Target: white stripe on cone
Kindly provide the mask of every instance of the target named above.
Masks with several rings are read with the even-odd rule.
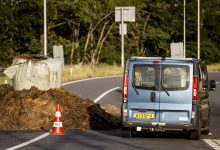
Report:
[[[63,126],[62,122],[54,122],[53,127],[63,127]]]
[[[61,117],[61,112],[56,112],[55,115],[55,117]]]

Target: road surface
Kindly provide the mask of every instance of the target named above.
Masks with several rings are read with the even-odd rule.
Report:
[[[19,147],[19,144],[24,144],[19,149],[26,150],[39,150],[43,149],[48,150],[52,149],[61,150],[71,149],[80,150],[110,150],[114,149],[127,150],[163,150],[167,149],[172,150],[176,149],[181,150],[215,150],[213,149],[220,150],[220,98],[220,72],[216,73],[210,73],[209,79],[214,79],[218,82],[216,92],[210,92],[211,102],[211,132],[209,136],[202,135],[202,140],[196,141],[187,139],[184,134],[170,133],[163,134],[159,133],[141,134],[137,134],[131,139],[122,138],[120,129],[109,130],[105,131],[65,131],[65,136],[52,136],[45,132],[36,132],[32,133],[20,132],[8,132],[4,131],[0,132],[0,149],[15,149]],[[71,84],[64,85],[65,88],[79,94],[84,98],[89,98],[95,100],[101,96],[103,96],[96,103],[103,104],[112,104],[120,107],[121,101],[121,95],[122,77],[112,77],[110,78],[101,78],[97,79],[78,82],[74,82]],[[41,139],[37,139],[36,141],[32,140],[39,137],[45,134],[45,137]],[[115,88],[116,89],[107,93],[105,92],[110,90]],[[104,93],[107,94],[101,95]]]

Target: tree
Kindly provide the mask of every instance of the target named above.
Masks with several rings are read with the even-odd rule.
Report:
[[[136,21],[133,23],[128,23],[128,33],[125,37],[125,57],[128,58],[133,55],[138,56],[159,56],[157,55],[169,56],[170,42],[183,42],[183,0],[89,0],[47,0],[48,48],[48,56],[52,57],[52,51],[53,45],[63,44],[64,50],[65,60],[67,64],[77,63],[81,62],[93,65],[100,63],[119,64],[121,60],[121,39],[119,35],[119,25],[114,22],[114,10],[116,6],[135,6],[136,10]],[[1,60],[0,65],[9,65],[13,57],[22,53],[39,53],[43,54],[43,0],[2,0],[0,3],[0,44]],[[203,0],[201,3],[201,58],[206,60],[209,63],[219,61],[220,39],[220,21],[219,12],[220,2],[217,0]],[[197,58],[197,1],[186,0],[186,56],[189,57]]]

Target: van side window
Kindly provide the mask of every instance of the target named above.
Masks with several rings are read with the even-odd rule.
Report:
[[[208,77],[207,68],[205,66],[204,77],[204,88],[208,88]]]
[[[189,84],[189,68],[186,66],[164,66],[162,70],[163,70],[162,75],[163,73],[162,80],[162,86],[166,88],[168,90],[183,90],[188,88]]]
[[[202,81],[202,87],[204,88],[208,88],[208,76],[207,69],[205,65],[201,65],[200,73],[200,77]]]
[[[140,88],[149,89],[153,89],[151,90],[155,89],[155,67],[151,65],[134,65],[134,69],[132,70],[134,70],[133,75],[134,76],[133,81],[135,87]]]

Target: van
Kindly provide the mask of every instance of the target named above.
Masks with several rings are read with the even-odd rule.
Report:
[[[214,91],[216,87],[216,84],[214,80],[208,81],[208,74],[206,66],[204,62],[200,60],[191,58],[178,59],[174,58],[150,57],[132,57],[127,61],[124,73],[122,100],[123,99],[121,110],[122,118],[122,137],[126,137],[128,138],[132,136],[134,131],[140,131],[144,130],[151,131],[183,131],[188,133],[190,139],[200,140],[201,133],[209,134],[210,120],[209,91]]]

